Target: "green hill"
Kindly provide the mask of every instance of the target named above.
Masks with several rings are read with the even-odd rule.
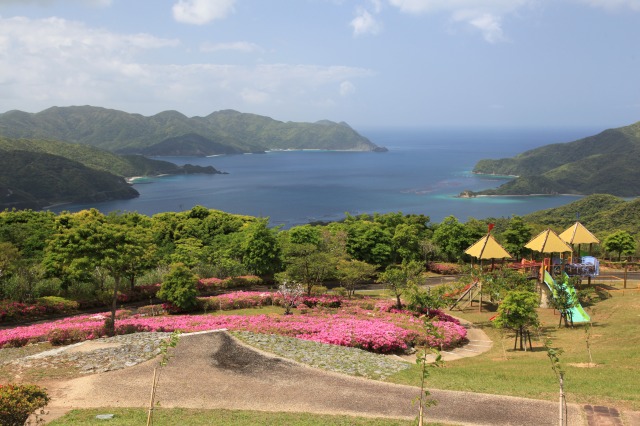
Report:
[[[90,146],[62,142],[21,139],[14,140],[0,137],[0,210],[7,208],[38,208],[52,203],[102,201],[135,197],[139,194],[125,181],[125,177],[168,174],[203,173],[212,174],[221,173],[212,167],[190,166],[192,165],[178,166],[169,162],[150,159],[139,155],[119,155]]]
[[[176,111],[165,111],[150,117],[104,108],[88,106],[53,107],[34,114],[18,111],[10,111],[0,115],[0,135],[10,138],[16,138],[57,140],[94,146],[117,153],[165,155],[209,155],[251,152],[261,152],[274,149],[320,149],[369,151],[381,149],[343,123],[324,121],[313,123],[284,123],[267,117],[228,110],[213,113],[206,117],[188,117]]]
[[[604,131],[599,134],[568,143],[552,144],[524,152],[514,157],[495,160],[482,160],[477,163],[473,171],[480,174],[515,175],[519,177],[495,189],[480,191],[473,195],[516,195],[539,194],[590,194],[605,193],[627,197],[640,195],[640,188],[637,184],[640,180],[640,170],[636,160],[640,154],[640,121],[632,125]]]
[[[593,194],[564,206],[538,211],[524,216],[525,221],[536,223],[551,227],[560,231],[572,225],[578,219],[584,225],[592,232],[602,236],[617,230],[625,230],[634,235],[640,235],[640,197],[629,201],[611,195],[599,194]]]
[[[75,161],[56,155],[17,150],[9,151],[0,150],[0,209],[9,208],[40,208],[49,204],[65,202],[96,202],[117,199],[133,198],[139,195],[123,178],[104,171],[95,170]]]

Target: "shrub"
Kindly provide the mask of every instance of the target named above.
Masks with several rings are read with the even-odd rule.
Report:
[[[317,306],[327,308],[340,308],[342,304],[341,298],[337,296],[330,296],[306,296],[302,297],[302,303],[310,308],[316,307]]]
[[[38,304],[45,307],[47,313],[58,314],[58,313],[65,314],[73,313],[77,311],[79,307],[79,303],[78,302],[55,296],[45,296],[37,299]]]
[[[204,294],[209,293],[216,289],[223,288],[223,280],[218,278],[213,277],[211,278],[207,278],[199,279],[196,285],[196,290],[197,288],[198,293]]]
[[[97,330],[92,330],[73,328],[57,328],[50,331],[47,335],[47,339],[52,345],[57,346],[67,345],[69,344],[81,342],[88,339],[96,334],[102,334]]]
[[[34,287],[34,295],[39,297],[48,296],[59,296],[62,292],[60,280],[55,278],[49,279],[42,279],[37,282]]]
[[[446,275],[456,275],[461,273],[461,269],[460,265],[454,263],[434,262],[429,262],[429,270],[436,273]]]
[[[162,306],[163,305],[146,305],[148,306],[144,306],[137,309],[137,314],[144,316],[154,316],[163,315],[166,313]]]
[[[348,290],[344,287],[336,287],[332,289],[332,292],[341,297],[346,297],[348,294]]]
[[[198,281],[196,276],[183,264],[178,263],[172,266],[170,271],[165,277],[165,279],[161,286],[160,290],[157,294],[158,297],[170,303],[179,309],[185,311],[191,310],[197,306],[197,299],[196,301],[197,292],[196,285]]]
[[[242,276],[226,278],[223,282],[224,288],[244,287],[248,287],[260,285],[262,284],[262,280],[260,277],[252,275],[248,275],[246,276]]]
[[[315,285],[311,287],[311,295],[313,296],[317,296],[326,294],[328,292],[328,288],[324,286],[320,285]]]
[[[45,390],[37,385],[19,384],[10,384],[6,385],[0,385],[0,424],[7,426],[23,426],[26,422],[29,416],[37,410],[44,408],[49,403],[49,397]]]

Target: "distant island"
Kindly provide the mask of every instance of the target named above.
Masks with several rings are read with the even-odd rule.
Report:
[[[146,157],[228,155],[248,153],[263,153],[270,150],[299,150],[308,149],[383,152],[387,149],[376,145],[344,123],[336,123],[326,120],[313,123],[280,122],[267,117],[228,110],[215,112],[205,117],[187,117],[177,111],[166,111],[150,117],[92,106],[53,107],[36,114],[13,110],[0,115],[0,208],[39,209],[53,204],[98,202],[132,198],[140,195],[126,178],[181,174],[217,174],[224,173],[211,166],[205,167],[187,164],[183,166]]]
[[[0,135],[7,138],[46,139],[89,145],[119,154],[138,154],[150,156],[204,156],[249,153],[260,153],[270,150],[309,149],[363,151],[386,151],[355,131],[348,124],[323,120],[313,123],[281,122],[268,117],[228,110],[214,112],[204,117],[188,117],[176,111],[167,111],[148,117],[116,110],[90,106],[73,106],[69,107],[53,107],[37,113],[28,113],[15,110],[0,114]]]
[[[571,142],[551,144],[527,151],[514,157],[495,160],[485,159],[478,162],[472,172],[476,174],[497,175],[513,178],[497,188],[480,191],[463,191],[459,196],[465,198],[483,195],[487,196],[572,194],[576,195],[609,194],[625,197],[640,196],[640,168],[637,164],[637,160],[640,156],[640,122],[631,125],[619,128],[606,130],[596,135]]]

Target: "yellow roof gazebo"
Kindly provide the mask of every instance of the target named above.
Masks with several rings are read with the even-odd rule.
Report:
[[[585,227],[580,222],[576,222],[574,225],[562,232],[559,236],[562,240],[569,244],[599,244],[600,242],[598,238],[597,238]]]
[[[483,237],[467,249],[465,253],[473,257],[480,259],[497,259],[510,258],[512,257],[495,239],[489,232]]]
[[[556,253],[573,252],[572,248],[564,241],[551,229],[547,229],[536,236],[525,245],[526,248],[542,253]]]

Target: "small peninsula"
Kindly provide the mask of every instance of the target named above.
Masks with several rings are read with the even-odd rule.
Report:
[[[640,180],[640,169],[636,164],[640,154],[640,122],[628,126],[606,130],[598,134],[571,142],[551,144],[527,151],[514,157],[494,160],[488,159],[478,161],[472,173],[515,177],[497,188],[475,192],[471,191],[463,191],[459,196],[465,198],[483,195],[548,195],[567,194],[574,195],[607,194],[624,197],[640,196],[640,188],[637,184]]]

